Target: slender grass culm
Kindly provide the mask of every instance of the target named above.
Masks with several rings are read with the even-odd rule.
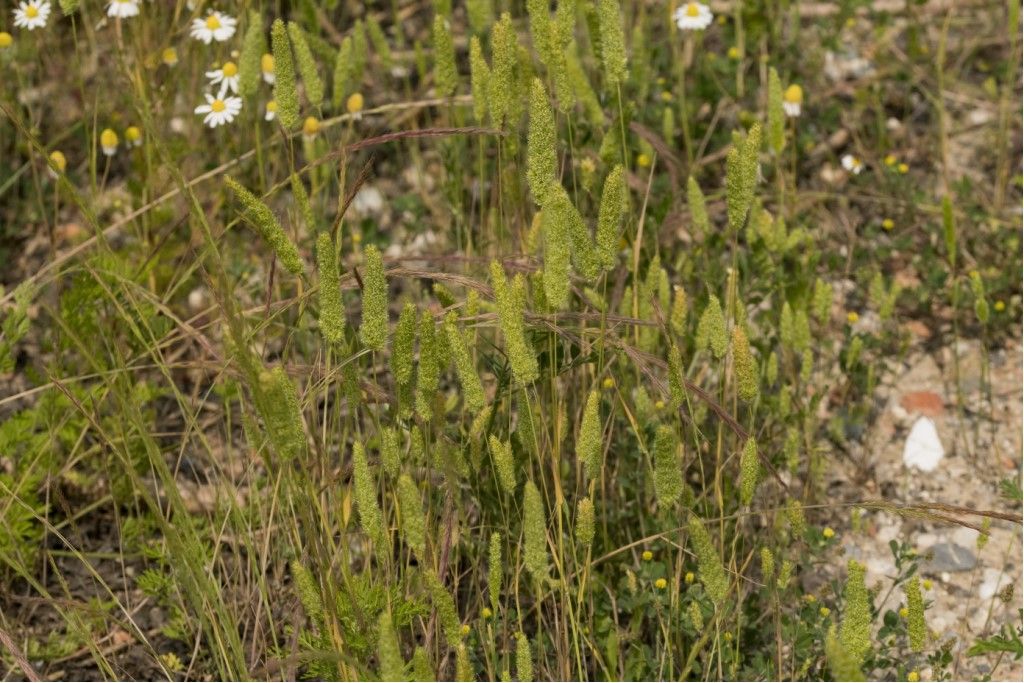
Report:
[[[0,7],[0,621],[0,678],[17,680],[604,681],[639,680],[1021,680],[1021,333],[1024,218],[1011,198],[1023,185],[1020,3],[840,2],[550,0],[214,2],[16,0]]]

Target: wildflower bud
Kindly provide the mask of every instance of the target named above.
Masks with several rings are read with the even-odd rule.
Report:
[[[358,88],[359,84],[356,80],[354,71],[355,59],[353,53],[353,41],[351,36],[346,36],[342,41],[335,58],[332,80],[332,104],[335,109],[339,109],[344,102],[349,90],[354,87]]]
[[[490,537],[489,547],[488,570],[488,588],[491,607],[494,613],[498,613],[502,579],[502,559],[501,544],[502,538],[500,532],[493,532]]]
[[[681,407],[685,400],[685,388],[684,371],[681,353],[677,345],[673,342],[670,348],[668,363],[668,375],[670,398],[670,406],[673,411],[677,410]]]
[[[450,350],[454,359],[457,373],[463,389],[465,407],[472,412],[480,410],[485,404],[484,390],[467,343],[463,334],[456,325],[457,315],[451,311],[445,318],[444,328]]]
[[[445,97],[451,97],[455,92],[458,85],[458,76],[455,61],[455,51],[452,36],[449,29],[447,20],[442,15],[435,15],[433,25],[433,33],[435,64],[435,83],[438,94]]]
[[[526,340],[523,319],[523,312],[525,301],[525,285],[521,275],[517,275],[510,287],[503,270],[497,261],[492,261],[490,268],[499,317],[499,322],[505,341],[514,379],[521,384],[530,384],[540,375],[536,357]]]
[[[427,527],[419,491],[413,480],[406,474],[402,474],[398,481],[398,492],[401,516],[400,528],[407,544],[413,551],[420,562],[425,563],[427,558],[425,553],[427,533]]]
[[[603,66],[605,78],[610,94],[626,77],[626,66],[627,62],[622,18],[618,0],[599,0],[598,10],[598,21],[601,46],[601,59]]]
[[[298,173],[292,173],[290,179],[292,192],[299,210],[301,216],[307,230],[315,234],[316,232],[316,221],[313,213],[308,194],[303,183]]]
[[[531,86],[530,101],[530,113],[528,134],[527,179],[533,197],[538,205],[544,205],[546,196],[557,179],[557,158],[555,124],[553,115],[545,88],[539,79],[534,79]]]
[[[392,55],[386,36],[379,22],[372,16],[370,16],[367,23],[369,38],[375,52],[385,70],[390,70],[393,62]]]
[[[726,164],[726,197],[727,211],[730,229],[735,232],[741,229],[746,220],[747,213],[752,201],[758,174],[758,155],[761,143],[761,126],[755,123],[750,130],[747,136],[731,149],[727,155]]]
[[[307,617],[313,622],[318,624],[322,622],[324,615],[323,606],[317,580],[301,563],[297,558],[290,563],[292,578],[299,598]]]
[[[826,637],[825,648],[826,659],[833,680],[842,681],[861,681],[865,680],[860,661],[842,642],[836,635],[836,627],[832,624]]]
[[[431,597],[431,601],[441,625],[445,640],[449,647],[456,648],[461,642],[461,625],[452,595],[432,570],[428,570],[425,575],[426,581]]]
[[[65,156],[60,150],[55,150],[49,154],[48,158],[52,171],[57,175],[65,173],[67,165],[67,161]]]
[[[704,632],[704,621],[702,612],[699,604],[696,600],[690,603],[689,610],[689,615],[691,623],[694,629],[698,634]]]
[[[516,658],[516,670],[518,681],[534,681],[533,664],[529,641],[525,634],[521,633],[517,635]]]
[[[515,108],[513,99],[516,95],[515,75],[518,59],[518,46],[517,39],[510,15],[506,11],[494,26],[491,33],[492,75],[489,88],[489,107],[493,124],[499,127],[503,125],[506,118],[510,118]]]
[[[577,540],[583,548],[590,548],[593,542],[595,535],[595,512],[593,502],[588,496],[579,500],[577,507],[577,511],[575,531]]]
[[[535,484],[528,480],[524,488],[524,506],[525,510],[524,527],[525,542],[524,547],[524,563],[531,576],[537,581],[542,581],[548,577],[548,559],[546,519],[543,500],[539,491]]]
[[[776,70],[773,66],[769,71],[768,102],[768,141],[776,154],[780,154],[785,146],[785,114],[783,106],[783,95],[781,82]]]
[[[319,275],[319,326],[326,341],[331,344],[338,344],[343,340],[345,319],[340,287],[338,267],[335,248],[329,232],[321,232],[318,236],[316,249],[317,263]]]
[[[870,600],[865,583],[865,567],[852,559],[848,564],[848,577],[844,590],[845,608],[839,632],[839,641],[858,666],[862,664],[871,648],[870,636],[871,618],[871,609]]]
[[[381,254],[377,246],[371,245],[365,249],[365,265],[363,277],[362,308],[362,320],[360,328],[360,338],[364,345],[375,350],[383,349],[387,339],[388,325],[388,288]]]
[[[261,65],[262,57],[266,50],[266,46],[261,16],[259,11],[250,11],[248,15],[248,27],[244,36],[239,63],[239,90],[241,95],[245,97],[251,97],[256,94],[261,78]]]
[[[715,358],[719,359],[723,357],[728,347],[728,339],[725,328],[725,320],[719,299],[714,295],[710,295],[708,304],[704,310],[698,323],[696,338],[696,345],[698,350],[710,348]]]
[[[479,37],[475,35],[470,40],[470,75],[474,117],[478,123],[483,123],[487,112],[487,97],[491,74],[490,68],[483,54]]]
[[[386,541],[381,514],[377,499],[377,484],[369,468],[362,443],[356,442],[353,445],[353,473],[356,505],[360,516],[361,525],[364,532],[373,542],[380,544],[382,549]]]
[[[109,128],[105,128],[100,135],[100,144],[103,154],[109,157],[116,154],[119,142],[119,139],[115,131]]]
[[[578,55],[575,43],[571,43],[565,51],[565,65],[566,77],[577,101],[581,103],[591,123],[596,127],[604,127],[604,112],[601,104],[590,83],[588,76],[581,63]]]
[[[488,441],[492,458],[494,462],[494,470],[497,475],[500,486],[507,494],[514,494],[516,486],[515,465],[510,443],[501,441],[492,433]]]
[[[401,460],[399,438],[399,434],[397,429],[393,427],[383,427],[380,434],[380,440],[381,460],[385,471],[389,476],[394,477],[398,475],[401,464]]]
[[[907,597],[908,617],[908,633],[911,649],[916,652],[920,652],[924,648],[927,631],[927,627],[925,621],[923,600],[920,589],[920,578],[913,575],[905,584],[904,588]]]
[[[294,385],[282,367],[277,366],[273,370],[261,372],[259,380],[261,397],[258,406],[273,447],[279,456],[287,461],[300,456],[306,446],[306,439],[298,396]]]
[[[745,401],[750,402],[758,396],[758,372],[755,361],[752,355],[747,337],[741,325],[736,325],[733,329],[732,337],[733,365],[737,383],[737,391],[740,398]]]
[[[616,165],[608,175],[605,181],[602,193],[598,219],[597,238],[597,246],[600,263],[603,269],[608,270],[615,266],[618,252],[620,222],[625,211],[625,196],[626,188],[624,178],[624,171],[622,165]]]
[[[728,579],[717,551],[701,519],[695,514],[690,513],[688,527],[691,544],[697,557],[699,572],[706,591],[716,605],[720,607],[726,598],[729,586]]]
[[[577,460],[583,464],[588,478],[593,479],[599,475],[601,464],[602,436],[602,426],[599,411],[600,399],[598,391],[590,391],[585,408],[577,441]]]
[[[757,447],[754,437],[749,437],[746,442],[741,455],[740,466],[740,493],[741,501],[745,506],[750,504],[756,490],[760,474],[760,466],[757,451]]]
[[[786,508],[786,514],[791,530],[791,534],[794,539],[799,539],[804,537],[806,530],[806,520],[801,503],[794,499],[788,501]]]
[[[416,306],[411,302],[405,304],[398,320],[392,343],[391,368],[397,384],[404,386],[410,385],[413,377],[413,350],[416,334],[416,321],[417,313]]]
[[[423,646],[417,646],[414,651],[412,659],[413,675],[412,680],[419,681],[436,681],[436,676],[429,655]]]
[[[378,621],[377,656],[379,668],[379,679],[383,681],[399,681],[405,679],[405,663],[402,657],[398,640],[393,627],[391,616],[387,610],[383,610],[380,615]]]
[[[476,679],[471,661],[469,657],[468,649],[465,643],[459,642],[456,648],[456,664],[455,681],[475,681]]]
[[[275,66],[275,81],[273,90],[274,98],[278,108],[277,116],[285,130],[293,130],[299,123],[299,106],[294,66],[288,34],[285,24],[280,18],[273,22],[271,33],[272,50]]]
[[[433,316],[427,311],[423,311],[420,319],[419,342],[419,366],[417,375],[416,410],[425,420],[429,420],[433,414],[432,404],[438,387],[440,370],[438,342]]]
[[[177,50],[173,47],[168,47],[163,50],[161,54],[161,60],[166,66],[171,67],[175,66],[178,62],[178,57]]]
[[[762,547],[760,551],[761,569],[763,579],[767,582],[774,576],[775,570],[775,563],[774,556],[771,550],[766,547]]]
[[[778,578],[776,584],[780,590],[785,590],[789,584],[794,566],[790,560],[786,559],[782,563]]]
[[[655,466],[654,481],[656,497],[660,507],[667,508],[675,504],[683,494],[684,484],[682,476],[682,469],[678,454],[679,448],[679,442],[674,429],[666,424],[658,427],[653,446]]]

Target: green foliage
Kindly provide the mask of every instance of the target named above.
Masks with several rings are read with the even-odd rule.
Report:
[[[301,76],[307,101],[314,107],[319,107],[322,101],[324,89],[322,81],[319,75],[316,63],[303,31],[295,22],[289,22],[287,27],[290,41],[294,49],[299,72]],[[275,57],[275,73],[278,68]]]
[[[234,194],[245,210],[244,216],[256,229],[273,250],[288,271],[297,275],[304,271],[304,267],[296,246],[287,235],[269,207],[252,193],[228,175],[224,182]]]
[[[369,245],[365,251],[365,268],[363,276],[362,320],[359,332],[361,341],[370,348],[381,351],[386,344],[388,329],[388,288],[381,252],[373,245]]]
[[[848,576],[844,591],[844,607],[839,635],[839,641],[843,657],[848,657],[850,662],[860,668],[871,649],[871,609],[870,600],[865,583],[865,567],[851,559],[848,564]]]
[[[524,533],[524,563],[527,570],[535,581],[542,582],[548,578],[549,562],[547,543],[547,526],[545,509],[543,500],[539,491],[534,483],[528,480],[524,488],[524,519],[523,523]]]
[[[557,180],[557,154],[554,116],[550,106],[545,88],[539,79],[534,79],[531,85],[530,95],[529,124],[527,144],[527,178],[531,192],[538,205],[545,205],[545,199]]]
[[[256,94],[261,78],[261,58],[267,49],[261,15],[256,11],[249,11],[248,16],[248,26],[243,40],[239,63],[239,91],[242,96],[250,98]]]
[[[682,470],[679,458],[679,441],[674,429],[666,424],[658,427],[653,447],[654,457],[654,485],[659,506],[670,507],[676,503],[682,497],[685,484],[682,477]]]
[[[323,232],[318,235],[316,249],[319,280],[319,323],[321,331],[326,341],[331,344],[338,344],[343,340],[345,323],[343,303],[341,297],[340,282],[335,248],[329,233]]]
[[[435,81],[438,94],[442,96],[449,97],[454,94],[458,86],[458,74],[455,62],[455,51],[452,37],[447,20],[439,14],[434,17],[433,28],[433,41],[435,61]]]
[[[272,25],[271,36],[272,53],[274,58],[274,99],[277,104],[277,118],[286,130],[293,130],[299,125],[299,105],[295,71],[288,31],[284,22],[280,19],[276,19]]]

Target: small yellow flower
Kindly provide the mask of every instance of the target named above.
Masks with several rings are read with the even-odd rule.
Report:
[[[911,683],[917,683],[920,679],[920,674],[916,671],[910,671],[907,676],[907,680]]]
[[[637,156],[636,161],[637,165],[642,168],[648,168],[651,164],[651,160],[650,156],[644,153],[642,153]]]
[[[727,55],[730,60],[737,61],[741,58],[741,54],[739,48],[735,46],[730,46],[727,51]]]
[[[824,527],[822,534],[825,539],[832,539],[835,535],[835,531],[830,527]],[[852,319],[851,322],[855,322]]]
[[[669,91],[661,91],[660,97],[663,102],[671,102],[673,99],[673,94]]]
[[[847,313],[847,319],[850,324],[853,324],[859,321],[859,315],[856,311],[851,311]]]
[[[894,220],[890,218],[884,218],[881,223],[882,228],[888,231],[890,231],[894,228],[895,224]]]
[[[10,47],[13,43],[13,38],[11,34],[7,32],[0,31],[0,49],[4,49]]]
[[[909,165],[905,163],[899,163],[897,167],[898,172],[901,174],[906,174],[909,170]]]
[[[816,602],[817,600],[816,596],[812,594],[806,594],[802,597],[807,603],[812,604]]]
[[[129,126],[125,131],[125,138],[127,143],[131,146],[136,147],[142,145],[142,134],[140,129],[135,126]]]
[[[899,616],[902,618],[906,619],[909,615],[909,611],[907,607],[901,607],[899,611]]]
[[[354,232],[351,237],[353,243],[357,244],[361,243],[362,239],[362,236],[360,232]]]
[[[484,607],[481,611],[481,617],[486,620],[489,620],[493,615],[492,611],[489,607]]]
[[[585,157],[580,163],[580,167],[583,172],[589,174],[593,174],[596,170],[596,164],[594,160],[589,157]]]
[[[731,632],[728,631],[723,634],[724,639],[726,642],[730,642],[733,640],[733,636]]]
[[[183,671],[184,665],[178,656],[173,652],[167,652],[160,655],[159,658],[166,668],[173,672]]]
[[[178,62],[178,56],[176,48],[172,47],[167,47],[162,52],[161,58],[165,65],[171,67],[175,66]]]
[[[312,138],[316,136],[320,129],[320,124],[319,120],[312,116],[308,116],[305,120],[302,127],[303,135],[308,138]]]
[[[614,380],[610,377],[604,379],[602,385],[604,389],[612,389],[614,386]]]
[[[364,99],[361,93],[356,92],[349,96],[346,102],[346,109],[349,114],[356,115],[362,111],[364,106]]]
[[[687,572],[684,576],[684,582],[687,584],[691,584],[695,581],[695,576],[693,572]]]
[[[890,167],[895,166],[898,160],[896,156],[892,154],[889,154],[884,157],[884,164]]]
[[[830,610],[828,607],[822,606],[819,610],[819,614],[824,618],[829,616],[830,614]]]
[[[462,636],[464,637],[469,635],[471,630],[470,626],[467,624],[463,624],[461,627],[460,631]]]
[[[667,581],[663,578],[658,578],[654,584],[656,589],[660,590],[664,590],[667,586]]]
[[[997,300],[994,304],[994,309],[998,312],[1002,312],[1005,310],[1006,306],[1005,302],[1002,300]]]
[[[49,160],[56,169],[58,173],[62,174],[65,172],[67,163],[65,155],[60,150],[54,150],[49,156]]]
[[[103,153],[107,156],[112,156],[117,152],[117,148],[119,143],[119,139],[116,133],[112,129],[108,128],[102,131],[100,137],[100,143]]]
[[[925,579],[922,581],[922,585],[925,590],[931,590],[933,586],[933,583],[931,579]]]
[[[645,561],[651,561],[653,558],[653,553],[650,551],[644,551],[641,556],[644,562]]]
[[[655,403],[655,409],[660,410],[664,409],[665,405],[664,401],[659,399]]]

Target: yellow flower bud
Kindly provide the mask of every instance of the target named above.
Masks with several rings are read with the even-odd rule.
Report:
[[[162,50],[161,58],[164,64],[169,67],[174,66],[178,63],[178,55],[176,49],[173,47],[169,47]]]
[[[356,92],[348,97],[346,103],[346,109],[348,113],[354,115],[359,113],[363,110],[364,104],[364,99],[361,93]]]
[[[667,586],[667,581],[663,578],[658,578],[654,584],[656,589],[660,590],[664,590]]]
[[[825,539],[830,539],[834,537],[835,531],[830,527],[825,527],[822,534]]]
[[[4,49],[10,47],[13,43],[13,38],[11,34],[7,32],[0,32],[0,49]]]
[[[320,129],[320,123],[314,116],[310,116],[305,119],[302,127],[303,135],[310,138],[316,136]]]
[[[653,553],[650,551],[644,551],[641,556],[644,561],[651,561],[653,558]]]
[[[65,155],[60,150],[54,150],[49,156],[50,161],[59,173],[65,173],[66,165],[67,164]]]

